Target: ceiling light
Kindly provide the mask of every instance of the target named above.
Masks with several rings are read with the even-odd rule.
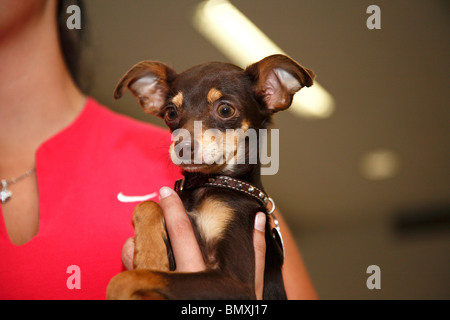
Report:
[[[267,56],[274,54],[286,54],[240,11],[227,0],[208,0],[199,4],[194,14],[193,21],[194,27],[226,56],[234,63],[243,68]],[[303,88],[300,95],[295,95],[290,110],[295,113],[303,117],[310,118],[325,118],[330,116],[333,112],[335,107],[334,100],[330,94],[316,81],[311,88]]]
[[[366,153],[360,160],[359,167],[361,175],[365,178],[371,180],[383,180],[391,178],[397,174],[399,170],[400,166],[400,162],[398,157],[396,153],[386,149],[379,149]]]

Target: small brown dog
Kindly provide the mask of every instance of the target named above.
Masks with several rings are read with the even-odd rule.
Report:
[[[254,280],[255,266],[253,242],[252,238],[255,214],[260,211],[270,214],[266,207],[269,202],[274,202],[265,194],[260,177],[260,161],[250,161],[253,153],[250,143],[251,137],[256,137],[258,142],[257,130],[264,129],[269,124],[273,113],[286,109],[290,106],[294,94],[303,87],[313,85],[314,73],[284,55],[272,55],[248,67],[244,70],[232,64],[213,62],[193,67],[179,74],[163,63],[152,61],[143,61],[131,68],[118,83],[114,95],[116,99],[120,98],[127,86],[138,99],[145,111],[163,118],[175,137],[170,149],[171,158],[183,171],[185,178],[177,182],[175,189],[179,193],[191,221],[207,267],[206,271],[194,273],[181,273],[171,272],[175,267],[169,241],[166,233],[162,211],[158,204],[151,201],[143,202],[136,207],[133,218],[136,235],[134,270],[122,272],[111,280],[107,290],[107,299],[134,299],[149,298],[172,299],[255,299]],[[271,229],[267,218],[266,233],[266,255],[263,299],[286,299],[281,270],[284,253],[277,229]],[[230,130],[239,134],[230,141],[226,135]],[[211,129],[216,130],[205,139],[206,132]],[[200,134],[194,132],[200,126]]]

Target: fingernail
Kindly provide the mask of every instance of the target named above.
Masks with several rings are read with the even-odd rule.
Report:
[[[265,230],[265,227],[266,217],[264,213],[258,213],[255,218],[255,223],[254,228],[262,232],[266,231]]]
[[[169,196],[174,192],[171,188],[167,187],[162,187],[159,192],[159,199],[163,199]]]

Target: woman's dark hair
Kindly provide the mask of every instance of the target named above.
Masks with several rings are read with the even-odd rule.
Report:
[[[83,62],[83,53],[87,46],[86,22],[85,6],[83,0],[59,0],[57,10],[57,19],[59,38],[60,44],[65,62],[74,81],[83,92],[87,94],[88,88],[88,80],[87,69]],[[81,16],[81,29],[69,29],[67,26],[67,20],[69,16],[66,9],[71,5],[75,5],[80,8]]]

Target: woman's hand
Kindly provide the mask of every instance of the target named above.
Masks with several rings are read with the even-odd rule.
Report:
[[[159,203],[164,213],[165,221],[168,234],[171,244],[178,272],[197,272],[205,270],[206,266],[204,261],[191,224],[180,198],[171,188],[165,187],[160,189]],[[264,234],[265,230],[266,216],[264,213],[258,213],[255,219],[253,240],[255,252],[255,292],[257,299],[262,299],[263,293],[263,286],[265,258],[266,247]],[[122,261],[125,267],[130,271],[133,267],[133,259],[135,242],[133,238],[129,238],[124,244],[122,252]]]

